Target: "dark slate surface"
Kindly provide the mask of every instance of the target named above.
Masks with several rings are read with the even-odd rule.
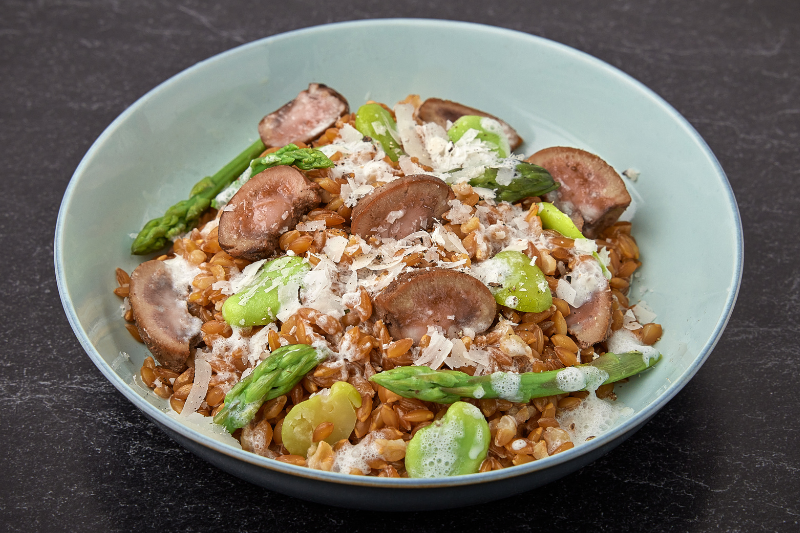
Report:
[[[800,350],[797,346],[800,300],[800,248],[796,218],[800,210],[800,8],[795,1],[642,1],[566,0],[551,3],[466,1],[385,3],[371,0],[339,2],[286,1],[260,3],[231,0],[213,5],[195,1],[1,1],[0,6],[0,144],[2,166],[0,324],[0,524],[8,531],[126,531],[291,530],[364,531],[379,527],[404,531],[583,530],[606,531],[797,531],[800,525],[800,441],[796,384],[800,378]],[[89,146],[114,118],[149,89],[200,60],[255,39],[311,25],[354,19],[393,16],[454,19],[493,24],[550,38],[595,55],[639,79],[676,107],[698,130],[723,164],[741,206],[747,254],[742,287],[735,312],[716,350],[692,382],[640,432],[603,459],[549,486],[509,499],[464,510],[391,516],[316,506],[256,487],[223,473],[178,446],[134,409],[103,377],[84,354],[64,316],[54,280],[52,242],[59,203],[71,175]]]

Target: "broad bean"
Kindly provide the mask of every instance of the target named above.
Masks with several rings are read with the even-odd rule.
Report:
[[[546,202],[541,202],[538,206],[538,214],[541,220],[543,229],[552,229],[571,239],[583,239],[585,238],[569,216],[550,203]],[[593,257],[598,261],[605,277],[609,279],[612,277],[610,273],[597,252],[592,252]]]
[[[356,411],[361,405],[361,397],[358,391],[350,384],[346,382],[335,382],[328,391],[314,396],[294,406],[284,420],[281,433],[283,444],[291,454],[306,456],[309,448],[313,442],[313,431],[320,423],[329,422],[333,424],[333,430],[324,441],[332,445],[342,439],[347,439],[354,429],[356,422]]]
[[[538,206],[538,214],[542,222],[542,227],[546,229],[552,229],[571,239],[584,238],[584,236],[567,214],[564,213],[552,204],[547,202],[541,202]]]
[[[545,276],[538,266],[532,264],[531,259],[521,252],[508,250],[500,252],[485,262],[487,268],[497,271],[500,275],[500,287],[488,286],[499,304],[524,312],[540,312],[549,308],[552,303],[552,295]]]
[[[407,446],[405,464],[409,476],[413,478],[425,478],[461,475],[476,473],[487,454],[491,438],[489,426],[480,410],[471,404],[461,401],[452,403],[444,417],[421,429],[416,433]]]
[[[298,283],[311,268],[309,264],[299,257],[286,256],[265,263],[261,267],[254,280],[249,284],[227,299],[223,305],[222,312],[224,319],[233,326],[242,327],[268,324],[274,321],[280,309],[279,291],[284,287],[290,287],[292,283]]]
[[[511,152],[509,142],[499,122],[491,118],[472,115],[464,115],[457,119],[450,129],[447,132],[449,138],[454,143],[461,139],[466,132],[470,130],[477,130],[476,138],[488,144],[491,148],[501,158],[507,158]]]

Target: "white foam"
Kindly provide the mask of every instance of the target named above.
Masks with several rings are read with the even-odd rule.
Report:
[[[615,427],[619,421],[633,414],[633,410],[620,402],[600,399],[592,392],[579,406],[571,410],[562,410],[557,417],[560,427],[568,432],[573,443],[577,445],[583,443],[590,437],[597,437]]]
[[[511,401],[521,401],[522,397],[520,391],[521,375],[509,372],[496,372],[491,375],[491,386],[498,395],[499,398]]]

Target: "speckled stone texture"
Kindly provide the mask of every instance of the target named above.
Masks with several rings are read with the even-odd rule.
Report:
[[[2,241],[0,299],[0,531],[375,531],[745,531],[800,531],[800,436],[798,414],[800,291],[800,223],[800,7],[791,0],[634,2],[595,0],[394,2],[369,0],[337,2],[153,1],[0,1],[0,237]],[[54,280],[52,242],[59,203],[72,173],[93,141],[119,113],[151,88],[194,63],[248,41],[307,26],[370,17],[427,17],[488,23],[553,39],[597,56],[645,83],[677,108],[705,138],[726,171],[741,207],[747,253],[742,287],[734,315],[712,356],[689,385],[637,434],[596,463],[546,487],[502,501],[461,510],[389,516],[313,505],[247,484],[220,471],[182,449],[130,405],[102,376],[81,349],[64,315]]]

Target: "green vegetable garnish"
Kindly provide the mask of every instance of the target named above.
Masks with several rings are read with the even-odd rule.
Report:
[[[400,155],[404,155],[405,153],[399,141],[400,138],[397,129],[397,125],[391,114],[379,104],[371,103],[360,106],[356,115],[355,128],[363,135],[371,138],[380,144],[381,147],[388,157],[394,162],[398,161]]]
[[[211,205],[212,199],[246,169],[251,160],[266,148],[260,139],[236,156],[233,160],[211,177],[206,177],[199,181],[191,190],[189,199],[181,201],[169,208],[163,216],[149,221],[139,233],[131,246],[131,254],[142,255],[152,253],[166,246],[170,240],[187,231]]]
[[[474,187],[481,187],[496,190],[495,199],[500,201],[515,202],[524,198],[534,196],[541,196],[556,189],[560,186],[544,168],[525,162],[521,162],[516,165],[516,175],[508,185],[501,185],[497,183],[498,168],[488,168],[483,175],[473,178],[468,183]]]
[[[327,354],[306,345],[300,344],[281,347],[273,352],[269,357],[257,365],[252,373],[235,385],[225,397],[224,407],[214,417],[214,422],[221,425],[231,432],[246,425],[254,416],[264,402],[287,393],[310,371],[327,358]]]
[[[511,151],[508,139],[500,123],[492,118],[472,115],[465,115],[458,118],[447,132],[448,136],[452,142],[456,143],[459,140],[470,130],[475,130],[477,133],[476,138],[488,144],[491,148],[501,158],[505,158],[509,156]]]
[[[320,394],[312,397],[294,406],[284,420],[281,433],[283,444],[291,454],[306,456],[309,448],[312,443],[313,432],[318,425],[325,422],[333,423],[333,432],[323,440],[332,445],[342,439],[347,439],[355,427],[356,421],[356,409],[361,406],[362,399],[358,391],[350,383],[340,381],[333,384],[327,394]]]
[[[254,281],[227,299],[222,308],[222,314],[226,322],[234,326],[243,327],[268,324],[275,321],[277,315],[280,311],[280,304],[279,291],[294,281],[299,281],[311,268],[309,264],[299,257],[284,256],[263,264]]]
[[[584,238],[583,234],[575,225],[571,218],[553,205],[553,204],[546,202],[541,202],[538,206],[538,215],[542,222],[543,229],[552,229],[559,232],[566,237],[573,239]]]
[[[542,222],[543,229],[552,229],[571,239],[584,239],[582,232],[577,228],[571,218],[552,204],[547,202],[541,202],[538,206],[538,214]],[[601,260],[597,252],[592,252],[593,257],[597,260],[606,278],[610,278],[611,275],[607,268]]]
[[[584,389],[588,386],[612,383],[637,374],[655,365],[662,356],[644,357],[639,351],[620,354],[606,353],[590,363],[558,370],[536,373],[530,372],[521,374],[498,372],[489,375],[474,377],[462,372],[449,370],[433,370],[426,366],[408,366],[398,367],[373,375],[370,380],[404,397],[439,403],[453,403],[462,398],[489,399],[501,398],[516,402],[526,402],[533,398],[555,395]],[[563,388],[567,383],[582,385]],[[604,378],[601,383],[596,383],[598,375]],[[584,383],[579,382],[582,374]],[[598,370],[605,374],[597,374]]]
[[[319,150],[311,148],[299,148],[293,144],[289,144],[276,151],[259,158],[252,160],[250,164],[252,177],[270,167],[282,165],[292,165],[297,167],[302,170],[307,170],[328,168],[332,168],[334,164],[324,153]]]
[[[406,469],[410,477],[414,478],[455,476],[476,473],[487,454],[491,439],[489,427],[480,409],[468,403],[456,401],[447,411],[444,417],[417,431],[407,446],[405,460]]]
[[[552,303],[552,295],[544,274],[526,255],[520,252],[507,250],[499,252],[493,257],[480,264],[482,268],[497,269],[502,275],[501,287],[488,286],[498,304],[523,312],[540,312],[549,308]]]
[[[292,165],[304,170],[331,168],[335,165],[324,153],[319,150],[310,148],[299,148],[293,144],[289,144],[274,152],[252,160],[249,165],[250,172],[242,175],[225,188],[212,202],[212,207],[218,208],[229,201],[241,187],[245,183],[252,177],[268,168],[281,165]]]

